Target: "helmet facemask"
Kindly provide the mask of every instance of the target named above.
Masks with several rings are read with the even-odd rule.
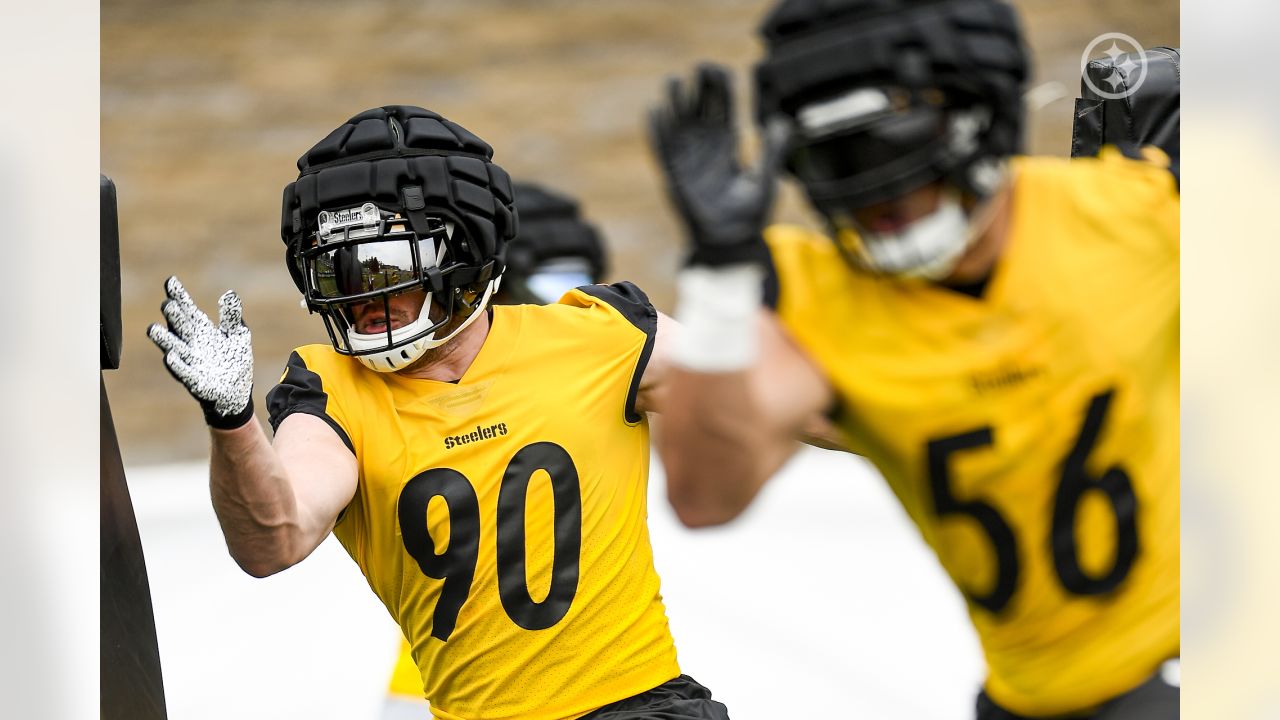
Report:
[[[432,349],[445,344],[469,325],[487,304],[498,282],[497,276],[459,285],[450,281],[468,256],[465,234],[457,223],[440,215],[427,215],[416,219],[426,227],[414,229],[410,219],[368,201],[359,206],[319,211],[316,231],[304,239],[305,248],[296,254],[307,308],[321,315],[336,352],[354,356],[373,371],[390,372],[404,369]],[[361,332],[361,317],[376,312],[383,320],[378,330]],[[408,308],[396,297],[421,291],[423,295],[421,306]]]
[[[779,116],[796,121],[787,169],[803,184],[812,204],[840,233],[865,235],[867,253],[840,246],[855,264],[886,274],[946,278],[949,266],[977,236],[1004,181],[1006,160],[1020,151],[1023,121],[1023,88],[1030,68],[1016,12],[1005,0],[843,0],[780,0],[761,27],[768,51],[756,68],[757,119],[762,128]],[[847,218],[875,215],[880,203],[914,205],[916,191],[940,188],[946,190],[934,213],[914,221],[915,228],[888,228],[896,222],[878,222],[879,228],[859,228]],[[868,250],[884,240],[895,246]]]
[[[988,162],[981,154],[980,138],[990,119],[984,108],[948,102],[941,91],[910,92],[891,88],[859,88],[847,93],[800,107],[794,120],[797,127],[788,159],[788,168],[801,183],[814,207],[827,218],[842,253],[856,266],[885,275],[944,279],[976,237],[973,211],[985,204],[1003,181],[1002,162]],[[939,187],[935,209],[903,226],[888,230],[861,225],[856,218],[859,210],[894,201],[931,186]]]

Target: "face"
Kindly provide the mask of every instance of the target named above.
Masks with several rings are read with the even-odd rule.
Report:
[[[934,212],[938,207],[942,192],[942,182],[935,182],[896,198],[875,204],[853,211],[852,216],[858,227],[873,233],[897,233],[916,221]]]
[[[417,320],[426,297],[426,291],[418,289],[397,294],[389,298],[385,306],[381,298],[351,306],[350,311],[353,319],[355,332],[361,334],[373,334],[386,333],[390,323],[390,329],[394,330],[409,324]],[[390,316],[386,311],[389,304]]]

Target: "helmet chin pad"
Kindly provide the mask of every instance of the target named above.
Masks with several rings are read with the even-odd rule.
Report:
[[[837,244],[848,259],[856,265],[874,273],[904,278],[914,277],[938,281],[948,276],[974,240],[969,214],[965,212],[954,193],[948,192],[940,199],[939,206],[931,213],[894,232],[872,232],[861,230],[850,220],[836,223],[835,237]]]
[[[357,360],[370,369],[379,372],[396,372],[407,367],[419,359],[429,350],[442,346],[457,336],[483,313],[499,283],[496,278],[487,283],[479,301],[472,306],[472,310],[460,324],[442,337],[436,337],[446,328],[439,328],[414,341],[401,345],[396,344],[429,328],[434,324],[428,315],[433,295],[428,292],[418,317],[414,321],[391,331],[391,346],[387,347],[387,333],[363,334],[348,332],[348,340]],[[361,352],[377,347],[387,348],[376,352]]]

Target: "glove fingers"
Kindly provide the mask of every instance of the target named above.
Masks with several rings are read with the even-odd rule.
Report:
[[[165,317],[170,329],[181,334],[188,326],[184,316],[189,314],[186,308],[194,307],[194,303],[183,285],[176,276],[169,276],[164,283],[166,299],[161,306],[161,312]]]
[[[195,324],[191,316],[180,302],[171,299],[164,302],[161,307],[161,311],[167,322],[169,330],[174,334],[186,340],[192,339],[195,335]]]
[[[167,297],[185,306],[195,307],[195,303],[183,285],[176,276],[171,276],[165,280],[165,289]]]
[[[731,77],[727,69],[721,65],[710,63],[703,63],[697,67],[697,87],[695,101],[698,116],[718,126],[727,126],[730,122],[732,111],[732,94]]]
[[[674,119],[681,120],[689,118],[692,114],[692,107],[686,82],[681,78],[672,76],[667,79],[667,102]]]
[[[194,380],[196,376],[196,372],[180,355],[177,351],[171,351],[165,354],[164,359],[165,365],[170,374],[190,392],[195,394]],[[199,396],[195,397],[200,400]]]
[[[162,310],[171,328],[183,338],[190,339],[193,333],[204,327],[211,327],[212,323],[204,313],[200,310],[182,284],[175,276],[171,276],[166,282],[165,287],[169,300],[162,304]]]
[[[790,148],[790,144],[792,129],[788,121],[779,117],[774,117],[768,121],[764,129],[762,151],[758,173],[761,179],[767,182],[772,180],[777,174],[779,169]]]
[[[670,167],[673,159],[670,152],[674,122],[669,108],[665,106],[656,106],[649,111],[649,122],[650,142],[653,149],[664,166]]]
[[[167,353],[174,352],[185,355],[189,349],[187,344],[179,337],[161,325],[154,323],[148,327],[147,332],[148,337],[163,351]]]
[[[219,328],[228,336],[241,332],[246,329],[243,323],[243,314],[242,303],[234,290],[228,290],[219,298]]]

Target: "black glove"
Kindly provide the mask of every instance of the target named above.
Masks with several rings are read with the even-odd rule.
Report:
[[[769,254],[762,235],[773,201],[778,167],[787,143],[788,127],[784,121],[773,121],[766,129],[760,166],[749,170],[739,164],[730,74],[724,66],[701,63],[691,84],[674,77],[668,80],[668,104],[654,109],[650,115],[651,143],[667,180],[669,192],[690,233],[692,249],[687,265],[716,266],[749,262],[765,262]]]
[[[148,329],[148,337],[165,352],[164,362],[171,375],[184,385],[201,406],[207,423],[214,428],[233,429],[245,425],[253,416],[252,395],[253,363],[250,332],[243,322],[241,302],[234,291],[224,293],[219,302],[219,324],[215,325],[197,306],[176,277],[170,277],[165,284],[167,298],[161,307],[169,328],[153,323]]]

